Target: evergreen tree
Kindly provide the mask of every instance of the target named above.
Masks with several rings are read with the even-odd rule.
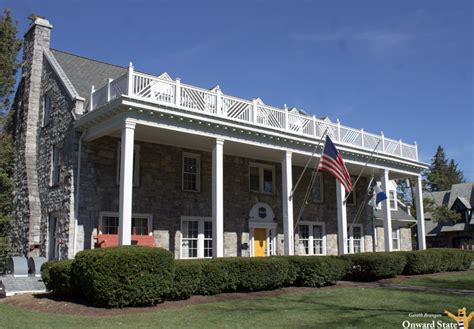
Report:
[[[10,102],[14,89],[16,81],[17,71],[20,65],[17,57],[22,44],[17,38],[17,22],[14,22],[9,10],[5,9],[2,17],[0,17],[0,123],[0,273],[3,271],[7,252],[6,237],[9,225],[11,210],[14,162],[14,146],[12,136],[12,113],[9,113]]]
[[[437,151],[433,158],[432,162],[429,169],[424,175],[425,180],[424,181],[425,189],[429,191],[439,191],[450,190],[452,185],[455,184],[464,182],[463,172],[459,168],[458,170],[458,165],[452,160],[448,161],[445,154],[444,149],[440,146],[438,146]]]
[[[453,159],[451,159],[448,166],[447,172],[447,176],[449,184],[456,184],[465,182],[463,172],[459,169],[458,168],[458,164],[455,163]]]

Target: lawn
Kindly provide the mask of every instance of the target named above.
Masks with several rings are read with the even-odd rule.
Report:
[[[335,289],[321,289],[302,293],[286,294],[275,297],[264,297],[194,305],[178,308],[146,313],[106,317],[93,317],[54,315],[29,311],[0,303],[0,327],[5,328],[126,328],[130,327],[137,328],[252,328],[256,327],[275,328],[326,328],[330,327],[345,328],[402,328],[401,323],[405,320],[416,322],[430,321],[433,319],[411,318],[408,314],[419,313],[430,313],[441,314],[446,308],[452,312],[463,306],[472,308],[474,304],[472,296],[465,296],[370,288],[339,288]],[[444,316],[442,320],[448,323],[451,321]]]
[[[422,286],[440,288],[464,289],[469,290],[474,290],[474,268],[466,272],[452,273],[447,273],[435,276],[429,277],[412,278],[406,279],[401,281],[401,284],[405,285]],[[470,305],[474,305],[473,301]]]

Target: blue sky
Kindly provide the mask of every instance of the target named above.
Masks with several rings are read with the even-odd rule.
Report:
[[[219,84],[224,93],[247,98],[260,97],[265,103],[280,107],[285,103],[320,117],[328,115],[332,120],[340,119],[342,124],[372,132],[384,131],[385,136],[409,142],[417,141],[421,160],[429,163],[439,144],[444,147],[448,157],[456,159],[469,181],[474,181],[473,30],[473,2],[460,0],[448,1],[253,1],[79,1],[44,1],[0,0],[1,7],[9,7],[17,19],[22,35],[28,24],[27,15],[34,13],[44,16],[54,24],[51,47],[125,66],[132,61],[138,70],[156,74],[166,71],[174,78],[179,76],[183,82],[203,87],[212,87]]]

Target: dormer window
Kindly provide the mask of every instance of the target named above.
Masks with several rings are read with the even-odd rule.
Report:
[[[393,210],[397,210],[397,196],[395,191],[394,190],[390,190],[389,193],[389,197],[390,209]]]

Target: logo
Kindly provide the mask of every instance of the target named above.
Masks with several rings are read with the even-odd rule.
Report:
[[[420,313],[412,313],[408,314],[411,320],[404,320],[402,323],[402,327],[405,329],[414,329],[418,328],[423,329],[469,329],[469,325],[470,321],[474,318],[474,311],[471,312],[468,317],[466,307],[457,310],[457,316],[453,314],[446,310],[444,312],[448,317],[454,321],[447,320],[448,322],[442,319],[437,319],[442,317],[442,314]],[[430,320],[426,321],[428,317],[432,319]]]
[[[474,311],[471,311],[471,312],[468,317],[466,307],[462,307],[464,308],[458,309],[458,315],[456,316],[448,311],[446,309],[444,313],[450,318],[457,322],[458,326],[459,329],[469,329],[469,323],[472,319],[474,316]]]
[[[258,209],[259,213],[259,217],[262,218],[262,219],[267,217],[267,211],[265,207],[261,207]]]

